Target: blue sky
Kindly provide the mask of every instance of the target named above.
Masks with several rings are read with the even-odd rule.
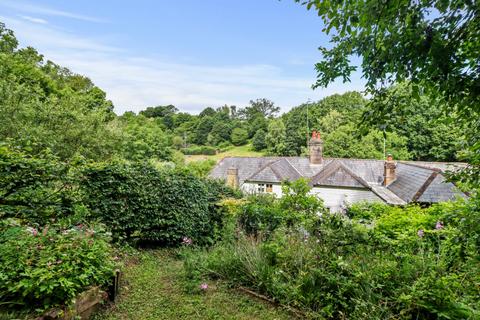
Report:
[[[321,59],[317,46],[328,44],[328,38],[321,33],[322,25],[321,19],[292,0],[212,0],[106,1],[69,1],[49,0],[42,1],[0,0],[0,20],[14,31],[22,46],[33,46],[48,59],[90,78],[107,93],[108,98],[114,102],[116,113],[122,113],[127,110],[138,111],[150,106],[162,104],[173,104],[183,111],[197,113],[207,106],[217,107],[225,104],[241,106],[247,105],[249,100],[264,97],[272,100],[285,111],[308,100],[317,100],[330,94],[363,89],[363,82],[357,73],[352,79],[352,83],[344,84],[340,81],[326,88],[313,91],[310,87],[315,81],[314,63]]]

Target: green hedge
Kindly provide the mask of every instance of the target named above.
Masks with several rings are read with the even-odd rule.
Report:
[[[148,164],[130,164],[117,162],[107,164],[97,164],[89,166],[83,171],[84,178],[81,184],[81,189],[84,195],[84,202],[94,216],[101,219],[112,231],[115,238],[134,238],[144,241],[152,241],[162,245],[179,245],[184,237],[191,238],[197,244],[207,244],[213,242],[222,223],[222,216],[214,205],[223,196],[231,191],[219,182],[201,179],[186,170],[170,169],[158,169]]]
[[[183,154],[188,155],[215,155],[217,150],[216,149],[216,148],[208,146],[191,146],[193,147],[185,148],[184,148],[181,150]]]

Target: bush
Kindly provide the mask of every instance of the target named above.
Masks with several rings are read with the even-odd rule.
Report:
[[[258,130],[258,132],[257,130],[252,139],[252,142],[253,150],[258,151],[264,150],[267,147],[265,139],[266,137],[266,132],[262,129]]]
[[[20,218],[38,224],[44,224],[55,218],[68,216],[74,212],[73,186],[68,175],[69,167],[60,161],[47,150],[32,157],[21,150],[4,145],[0,145],[0,218]]]
[[[231,136],[231,140],[234,145],[237,146],[243,145],[247,143],[248,137],[248,131],[244,129],[240,128],[234,128],[232,131]]]
[[[180,244],[184,237],[191,238],[197,244],[213,243],[222,222],[222,217],[218,212],[215,205],[223,195],[231,193],[230,189],[218,182],[202,179],[185,170],[179,170],[164,168],[160,170],[148,164],[130,164],[115,162],[110,164],[92,165],[86,168],[83,173],[85,177],[81,183],[81,188],[84,194],[84,202],[91,211],[94,217],[100,219],[112,230],[114,238],[133,238],[169,246]]]
[[[480,275],[480,198],[465,202],[438,204],[425,209],[413,205],[405,208],[374,205],[365,209],[371,212],[361,213],[360,206],[354,207],[356,217],[367,218],[368,224],[325,212],[316,220],[310,233],[296,227],[281,224],[267,237],[263,238],[248,236],[237,229],[236,241],[220,242],[210,250],[189,251],[186,257],[186,272],[191,281],[208,277],[220,277],[236,285],[247,286],[274,299],[280,303],[300,309],[313,318],[385,319],[479,319]],[[239,209],[253,207],[255,212],[267,212],[272,206],[270,201],[260,198],[256,201],[250,199],[247,205],[241,203]]]
[[[205,178],[210,172],[212,170],[216,163],[216,161],[211,159],[207,159],[209,160],[197,161],[192,161],[188,163],[187,162],[186,168],[195,175],[199,177]]]
[[[112,251],[105,236],[100,229],[81,226],[65,230],[47,226],[38,230],[32,227],[15,226],[5,226],[0,229],[0,303],[12,308],[18,307],[27,308],[31,310],[43,311],[51,307],[70,303],[73,298],[84,289],[92,285],[105,285],[110,281],[115,267],[112,257]]]
[[[239,225],[248,235],[252,235],[256,237],[260,234],[267,237],[275,230],[281,226],[294,227],[300,227],[306,230],[311,229],[318,219],[319,215],[327,211],[318,197],[308,194],[311,189],[306,179],[298,179],[297,181],[291,182],[285,182],[282,187],[283,198],[277,199],[272,195],[254,195],[247,198],[247,201],[240,206],[238,212],[238,221]]]
[[[186,155],[215,155],[216,153],[216,148],[208,146],[191,146],[193,147],[185,148],[181,149],[182,153],[183,153]]]

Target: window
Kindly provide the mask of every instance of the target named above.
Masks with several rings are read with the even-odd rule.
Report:
[[[257,191],[259,193],[264,193],[265,191],[265,184],[258,184]]]
[[[273,190],[273,185],[271,184],[266,184],[266,191],[267,193],[271,193]]]

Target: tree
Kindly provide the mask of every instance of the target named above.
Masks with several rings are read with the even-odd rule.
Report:
[[[148,118],[162,118],[169,115],[175,114],[178,110],[175,106],[171,105],[164,105],[166,106],[161,106],[149,107],[146,109],[142,111],[140,111],[140,114]]]
[[[324,32],[331,35],[331,48],[323,47],[319,48],[324,59],[315,66],[319,76],[314,87],[325,87],[339,77],[348,82],[351,74],[358,68],[350,58],[355,55],[361,57],[361,66],[366,83],[366,89],[373,97],[373,120],[378,121],[387,118],[391,111],[389,103],[381,103],[375,106],[375,102],[384,100],[387,89],[393,84],[407,80],[412,82],[412,95],[418,99],[422,92],[441,101],[446,114],[453,114],[470,128],[480,128],[480,35],[478,1],[470,1],[436,0],[415,2],[404,0],[393,2],[377,0],[344,1],[296,0],[306,5],[308,9],[314,8],[325,24]],[[465,181],[480,187],[480,135],[473,130],[468,140],[470,147],[469,160],[471,164],[468,174],[463,176]]]
[[[265,149],[266,148],[265,139],[266,134],[264,130],[260,129],[262,130],[257,131],[254,136],[252,140],[252,145],[254,150],[256,151],[260,151]]]
[[[411,153],[414,160],[435,161],[453,161],[457,159],[457,153],[459,153],[462,147],[462,137],[467,130],[461,127],[461,122],[452,121],[453,115],[445,116],[439,101],[424,95],[418,99],[412,98],[412,86],[408,83],[403,83],[391,87],[387,92],[386,98],[382,101],[378,100],[378,103],[389,103],[390,116],[382,122],[378,129],[385,128],[406,138],[408,149]]]
[[[167,105],[165,106],[148,107],[146,110],[141,111],[140,114],[148,118],[160,118],[162,123],[166,129],[172,130],[175,125],[175,114],[179,111],[176,107],[172,105]]]
[[[231,137],[231,141],[234,145],[238,146],[243,145],[247,143],[248,136],[248,132],[245,129],[237,127],[232,130]]]
[[[196,132],[195,143],[202,145],[205,145],[207,142],[208,135],[212,129],[214,124],[214,121],[212,117],[208,116],[203,116],[205,117],[201,117],[199,122],[198,123],[196,128]]]
[[[230,124],[225,122],[215,122],[207,138],[208,143],[213,146],[217,146],[219,144],[230,140],[231,130]]]
[[[248,122],[249,124],[247,128],[248,132],[248,137],[251,138],[260,130],[262,130],[266,131],[267,129],[267,121],[263,116],[257,115],[257,117],[253,118],[249,121]]]
[[[285,144],[286,134],[286,129],[284,124],[281,118],[277,119],[271,120],[268,126],[268,131],[265,138],[265,142],[268,153],[275,155],[284,155],[286,150]]]
[[[213,108],[209,107],[208,107],[204,109],[199,115],[200,118],[205,117],[207,116],[212,117],[216,114],[216,112]]]
[[[275,103],[265,98],[260,98],[262,99],[250,100],[250,105],[239,111],[245,119],[250,120],[259,116],[260,115],[265,118],[273,118],[281,109],[273,104]]]

